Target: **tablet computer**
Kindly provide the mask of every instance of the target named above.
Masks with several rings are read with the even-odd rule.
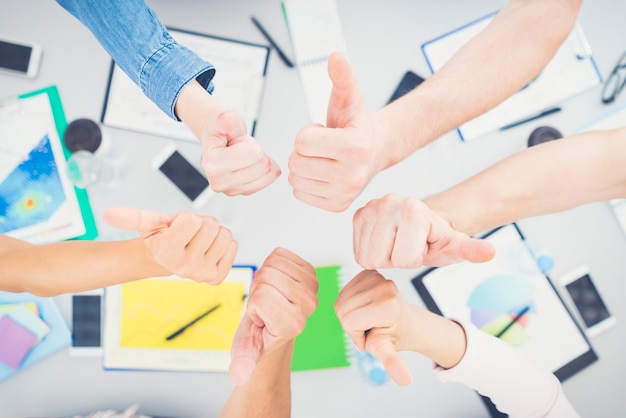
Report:
[[[412,283],[429,310],[441,315],[473,323],[478,328],[495,336],[524,352],[541,367],[552,372],[562,381],[597,360],[597,356],[584,333],[561,298],[548,276],[543,273],[537,265],[536,260],[517,224],[508,224],[490,232],[483,237],[494,245],[496,252],[494,259],[485,263],[464,262],[438,268],[430,268],[412,279]],[[492,416],[502,416],[487,397],[482,397]]]

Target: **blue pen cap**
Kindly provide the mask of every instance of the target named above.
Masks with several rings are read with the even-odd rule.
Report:
[[[364,379],[377,386],[384,384],[388,379],[388,375],[381,362],[368,352],[364,351],[362,352],[357,352],[357,360],[360,372]]]

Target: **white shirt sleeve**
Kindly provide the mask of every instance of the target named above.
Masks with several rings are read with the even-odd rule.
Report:
[[[435,375],[443,382],[459,382],[475,390],[484,396],[489,397],[498,410],[512,417],[580,417],[563,393],[559,380],[551,373],[540,368],[521,352],[491,335],[477,329],[474,325],[456,321],[464,328],[467,340],[467,347],[463,359],[454,367],[446,370],[434,364]]]

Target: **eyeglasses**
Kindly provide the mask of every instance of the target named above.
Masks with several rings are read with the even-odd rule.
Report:
[[[607,78],[602,89],[602,103],[607,104],[612,103],[619,94],[624,88],[626,84],[626,52],[624,52]]]

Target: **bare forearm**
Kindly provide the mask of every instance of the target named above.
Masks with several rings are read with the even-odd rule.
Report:
[[[293,349],[293,340],[282,347],[268,354],[263,352],[251,379],[246,385],[236,386],[220,414],[220,418],[276,418],[289,417],[291,412],[291,389],[290,382],[291,364]]]
[[[399,349],[417,352],[430,358],[434,362],[444,368],[450,368],[456,365],[463,357],[466,347],[466,341],[465,334],[461,326],[455,322],[420,308],[412,307],[411,314],[410,328],[403,333],[405,341]]]
[[[1,242],[6,250],[0,257],[0,289],[15,292],[24,291],[43,296],[51,296],[68,292],[75,292],[99,288],[147,277],[169,275],[168,271],[153,261],[141,239],[116,242],[69,241],[37,246],[18,241],[9,242],[3,237]],[[14,244],[10,251],[8,244]]]
[[[220,106],[218,102],[200,85],[197,81],[193,80],[184,87],[177,99],[175,106],[175,113],[191,131],[197,138],[201,138],[202,128],[205,120],[212,110]]]
[[[478,174],[443,192],[425,199],[427,205],[447,218],[453,228],[471,235],[524,218],[567,210],[583,204],[626,196],[626,127],[618,130],[589,132],[530,148],[501,161]]]
[[[385,163],[387,168],[438,137],[496,106],[524,86],[545,67],[572,29],[581,1],[577,0],[512,0],[499,12],[485,29],[466,44],[438,71],[411,93],[374,113],[376,130],[390,143],[394,143],[393,152]]]

